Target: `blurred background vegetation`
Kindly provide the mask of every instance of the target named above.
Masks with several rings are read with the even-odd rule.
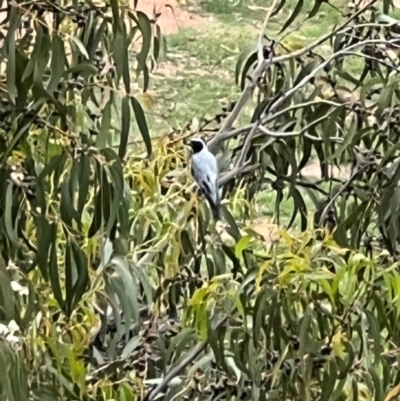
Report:
[[[79,1],[75,0],[4,1],[0,1],[0,105],[0,401],[49,400],[294,400],[396,400],[400,394],[400,360],[399,189],[400,170],[399,89],[400,5],[394,0],[352,2],[311,0],[217,0],[168,2],[140,0]],[[190,173],[190,154],[184,143],[193,135],[205,138],[220,163],[223,221],[214,223],[205,201],[197,196]]]

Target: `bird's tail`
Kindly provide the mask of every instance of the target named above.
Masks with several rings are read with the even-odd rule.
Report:
[[[216,204],[210,204],[213,216],[215,221],[221,220],[221,213],[220,206],[219,204],[215,205]]]
[[[212,210],[213,217],[215,221],[221,220],[220,205],[219,199],[217,199],[217,202],[213,202],[215,201],[205,192],[205,196],[210,206],[211,212]]]

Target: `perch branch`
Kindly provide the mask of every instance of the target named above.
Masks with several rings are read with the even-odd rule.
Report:
[[[245,174],[255,170],[261,165],[259,164],[253,164],[255,165],[237,167],[227,172],[223,175],[220,178],[218,182],[219,187],[221,187],[231,180],[233,178],[238,175],[243,174]]]

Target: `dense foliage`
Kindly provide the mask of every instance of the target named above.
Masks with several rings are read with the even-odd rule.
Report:
[[[165,46],[156,20],[116,0],[96,4],[88,0],[81,2],[5,2],[6,16],[1,24],[7,31],[1,55],[0,224],[0,372],[0,400],[92,400],[271,399],[339,400],[350,399],[392,399],[400,392],[398,368],[400,294],[397,252],[399,209],[396,200],[399,173],[398,102],[397,22],[386,15],[390,6],[384,1],[382,15],[371,2],[362,8],[347,8],[343,24],[306,48],[292,51],[263,37],[239,56],[236,78],[244,93],[221,122],[220,131],[208,142],[213,150],[223,149],[221,185],[224,196],[224,227],[214,224],[206,204],[197,198],[187,166],[188,155],[182,140],[173,135],[152,141],[138,96],[138,81],[146,91],[151,70]],[[295,199],[291,227],[299,213],[301,233],[289,234],[283,230],[274,244],[257,234],[244,223],[256,196],[267,185],[276,191],[276,213],[285,194]],[[237,116],[256,90],[254,116],[246,127],[233,127]],[[329,166],[348,162],[353,165],[351,177],[336,188]],[[320,160],[322,182],[309,182],[300,172],[313,156]],[[306,192],[320,205],[314,227],[307,221]],[[366,66],[356,76],[345,69],[348,58],[361,58]],[[128,150],[130,134],[142,137],[142,146]],[[287,29],[301,12],[301,0],[282,30]],[[271,9],[275,15],[286,3],[275,1]],[[317,2],[310,19],[318,12],[321,2]]]
[[[290,49],[269,42],[264,45],[260,60],[257,43],[241,52],[236,69],[236,82],[246,89],[223,128],[211,142],[215,147],[222,141],[247,133],[232,153],[232,161],[239,171],[244,162],[260,167],[255,188],[268,182],[276,193],[276,210],[277,214],[285,193],[294,201],[293,215],[289,227],[300,214],[302,230],[307,226],[307,210],[304,193],[312,198],[318,211],[316,218],[317,225],[336,227],[335,240],[342,245],[357,248],[363,245],[368,250],[374,245],[388,249],[393,257],[398,258],[399,224],[399,209],[396,201],[400,170],[399,165],[398,121],[399,99],[398,76],[399,22],[374,7],[375,1],[371,1],[362,8],[355,6],[347,11],[342,24],[306,47],[287,53]],[[232,130],[232,123],[256,87],[258,100],[250,125]],[[319,159],[322,179],[314,182],[302,177],[301,173],[311,159]],[[341,168],[347,165],[352,166],[348,180],[343,181],[332,176],[332,165]],[[299,16],[303,5],[301,0],[283,27],[282,32]],[[307,19],[318,13],[321,2],[317,2]],[[256,194],[257,190],[250,184],[250,199]],[[378,5],[388,11],[389,1]],[[285,4],[283,0],[274,10],[273,15]],[[330,44],[330,53],[326,48]],[[248,181],[254,181],[253,175]]]

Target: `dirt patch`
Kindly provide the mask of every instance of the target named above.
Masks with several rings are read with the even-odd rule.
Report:
[[[279,226],[275,224],[269,222],[269,218],[259,218],[249,224],[249,228],[258,234],[262,236],[267,243],[271,243],[278,240],[280,235],[279,232]]]
[[[176,0],[140,0],[138,3],[137,10],[146,13],[150,18],[154,18],[154,13],[161,15],[157,19],[157,24],[160,26],[162,34],[166,35],[175,34],[182,28],[199,27],[204,24],[205,24],[206,20],[198,15],[194,14],[182,9]]]
[[[302,175],[306,177],[313,178],[321,178],[321,169],[319,164],[315,163],[311,163],[303,168],[301,172]],[[344,180],[349,178],[350,177],[351,167],[349,166],[342,166],[340,169],[335,166],[331,166],[333,167],[330,167],[330,173],[333,177]]]

